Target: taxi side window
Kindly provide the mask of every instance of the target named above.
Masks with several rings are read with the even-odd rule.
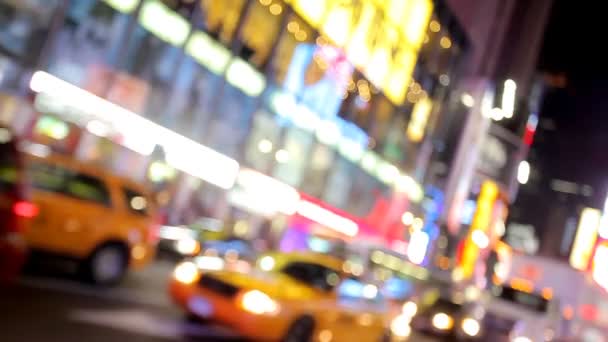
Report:
[[[110,196],[109,191],[103,181],[95,177],[75,172],[68,169],[52,165],[40,163],[35,163],[29,167],[29,173],[34,187],[41,190],[58,193],[86,201],[93,202],[106,206],[110,206]]]
[[[62,193],[68,176],[67,170],[50,165],[37,163],[30,166],[28,171],[32,181],[32,184],[35,188],[46,191]]]
[[[147,216],[149,212],[149,204],[146,196],[136,191],[124,188],[123,191],[125,197],[126,205],[129,211],[133,213],[138,215]]]
[[[110,206],[110,194],[105,184],[99,179],[88,175],[80,174],[75,174],[68,178],[66,186],[66,193],[73,197],[87,201],[95,202],[106,206]]]

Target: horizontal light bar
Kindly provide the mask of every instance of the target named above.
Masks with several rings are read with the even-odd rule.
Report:
[[[240,169],[237,179],[237,183],[242,189],[253,197],[256,201],[264,203],[272,207],[276,211],[287,215],[291,215],[295,213],[300,199],[300,195],[296,189],[271,177],[250,169]]]
[[[311,202],[301,199],[298,205],[297,212],[300,215],[338,232],[350,237],[353,237],[357,235],[359,230],[358,224],[349,219],[336,214]]]
[[[231,188],[236,179],[239,168],[238,162],[230,158],[175,132],[146,119],[139,115],[43,71],[38,71],[33,74],[30,83],[31,91],[49,96],[74,108],[81,111],[83,116],[91,119],[95,119],[107,124],[122,135],[122,145],[138,153],[145,155],[150,155],[157,144],[163,147],[166,153],[167,162],[173,167],[224,189]]]

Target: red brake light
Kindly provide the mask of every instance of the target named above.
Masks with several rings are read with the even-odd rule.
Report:
[[[26,201],[19,201],[13,204],[13,211],[14,215],[21,217],[28,218],[32,218],[37,216],[39,212],[39,208],[34,204]]]
[[[161,226],[158,224],[154,224],[148,229],[147,242],[152,244],[156,244],[159,242],[160,236],[160,230]]]

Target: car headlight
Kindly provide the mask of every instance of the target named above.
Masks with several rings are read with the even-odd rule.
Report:
[[[404,303],[402,307],[402,313],[407,316],[409,317],[413,317],[417,312],[417,308],[418,310],[417,304],[411,301],[407,301],[409,302]]]
[[[200,246],[199,242],[194,239],[190,238],[183,238],[175,242],[175,247],[177,251],[177,252],[183,255],[192,256],[199,253],[200,251]]]
[[[264,271],[270,271],[274,268],[275,264],[275,261],[273,257],[271,256],[263,256],[258,262],[258,266]]]
[[[411,334],[411,330],[410,323],[411,317],[404,314],[400,314],[393,319],[390,326],[391,332],[394,336],[401,338],[406,338]]]
[[[513,339],[512,342],[531,342],[533,341],[529,338],[525,336],[518,336]]]
[[[225,264],[224,260],[219,257],[209,256],[201,256],[194,259],[198,267],[203,270],[215,270],[213,271],[221,270],[224,268]]]
[[[279,311],[279,307],[278,303],[271,298],[265,293],[258,290],[251,290],[246,292],[241,296],[239,301],[241,308],[246,311],[255,314],[275,314]]]
[[[461,324],[461,328],[464,333],[469,336],[473,337],[478,335],[481,329],[481,327],[479,323],[476,319],[470,318],[465,318],[462,322]]]
[[[434,327],[439,330],[448,330],[452,329],[453,325],[454,322],[452,317],[445,313],[441,312],[440,313],[436,313],[432,318],[431,322],[433,326]]]
[[[178,281],[185,284],[191,284],[197,281],[199,277],[199,269],[195,263],[189,261],[185,261],[177,265],[173,273],[173,277]]]

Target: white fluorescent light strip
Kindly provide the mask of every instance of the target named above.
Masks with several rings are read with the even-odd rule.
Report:
[[[156,144],[162,145],[165,149],[167,162],[173,167],[224,189],[231,188],[236,179],[239,168],[238,162],[173,131],[148,120],[143,117],[43,71],[38,71],[33,74],[30,84],[32,91],[49,95],[91,115],[104,122],[110,123],[124,138],[121,144],[136,152],[147,156],[151,154]]]
[[[304,200],[300,200],[297,211],[299,215],[300,215],[350,237],[355,237],[358,233],[359,227],[355,222],[347,218],[338,215],[311,202]]]

